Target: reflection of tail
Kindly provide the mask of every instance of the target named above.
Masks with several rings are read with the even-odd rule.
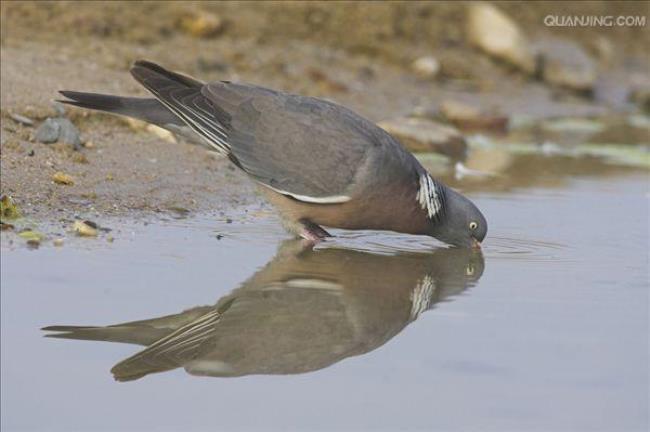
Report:
[[[45,337],[55,338],[85,340],[117,342],[145,345],[163,337],[172,330],[167,329],[121,326],[113,327],[73,326],[48,326],[41,330],[57,332],[58,333],[45,335]]]
[[[218,308],[211,308],[208,312],[155,342],[142,351],[116,364],[111,370],[116,380],[121,381],[129,381],[138,379],[151,373],[162,372],[180,367],[198,355],[205,341],[210,339],[214,332],[217,324],[221,318],[223,312],[228,309],[234,300],[225,303]]]
[[[130,322],[109,326],[73,326],[57,325],[45,327],[41,330],[55,332],[44,337],[68,339],[105,341],[136,344],[141,345],[150,345],[211,310],[212,306],[199,306],[178,314],[174,314],[152,319]]]

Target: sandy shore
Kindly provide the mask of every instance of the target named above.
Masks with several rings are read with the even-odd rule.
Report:
[[[147,131],[137,131],[116,117],[69,108],[65,115],[75,123],[86,146],[77,151],[64,144],[47,145],[34,141],[35,128],[46,118],[57,114],[52,104],[60,88],[132,95],[146,94],[128,74],[128,67],[137,58],[147,58],[207,80],[225,79],[245,81],[298,93],[329,98],[352,108],[375,121],[406,115],[418,107],[435,107],[440,101],[453,98],[490,110],[495,107],[507,117],[525,113],[532,116],[601,115],[627,109],[625,88],[619,78],[625,71],[613,66],[602,70],[598,97],[590,99],[558,91],[507,68],[465,46],[439,50],[446,64],[454,64],[457,75],[434,81],[418,78],[404,59],[425,52],[421,43],[410,43],[406,36],[382,50],[358,49],[349,41],[337,48],[336,41],[314,35],[263,38],[269,31],[266,21],[257,34],[251,24],[263,18],[262,12],[245,7],[246,26],[235,20],[235,6],[214,7],[228,22],[221,34],[212,38],[196,38],[175,30],[175,20],[190,10],[178,4],[156,12],[168,17],[168,28],[157,22],[136,31],[119,24],[120,10],[109,3],[95,9],[48,4],[44,7],[2,4],[1,85],[2,140],[0,157],[1,193],[11,195],[25,213],[38,220],[51,220],[63,217],[99,217],[186,209],[190,211],[217,210],[260,201],[251,182],[222,159],[186,142],[170,143]],[[74,185],[56,184],[51,177],[61,171],[74,178]],[[137,8],[123,11],[130,26],[144,24],[133,17],[144,12]],[[32,118],[34,126],[21,125],[10,118],[12,113]],[[113,23],[119,31],[112,32],[100,26],[104,22]],[[45,9],[50,14],[44,26],[37,25]],[[350,34],[364,42],[368,36],[360,30]],[[289,10],[296,14],[305,14],[304,5]],[[321,4],[306,16],[318,15]],[[447,9],[437,20],[456,12]],[[398,49],[413,46],[413,54]],[[76,37],[69,26],[79,25]],[[428,33],[429,40],[438,36]]]

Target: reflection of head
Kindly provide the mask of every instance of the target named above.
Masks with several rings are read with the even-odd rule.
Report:
[[[429,253],[410,253],[390,256],[352,250],[323,248],[316,251],[302,248],[300,241],[288,241],[281,245],[274,259],[237,289],[222,298],[212,307],[197,307],[176,315],[107,327],[51,327],[47,329],[65,332],[49,336],[54,337],[131,342],[149,345],[146,349],[116,365],[112,370],[117,380],[132,380],[151,373],[183,367],[191,374],[214,376],[238,376],[252,374],[293,374],[324,368],[344,358],[372,351],[396,335],[410,322],[437,302],[459,293],[476,282],[482,274],[484,262],[479,252],[463,249],[442,249]]]

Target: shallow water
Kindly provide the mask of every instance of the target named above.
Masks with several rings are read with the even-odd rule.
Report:
[[[491,226],[482,253],[443,248],[432,239],[383,233],[335,232],[340,236],[313,249],[287,239],[274,216],[266,211],[227,223],[208,215],[120,227],[113,243],[79,239],[61,248],[45,247],[35,250],[2,244],[2,430],[361,430],[648,430],[648,171],[615,168],[597,161],[568,164],[558,173],[559,160],[548,158],[532,161],[524,156],[499,178],[458,181],[484,212]],[[155,319],[108,329],[58,329],[44,334],[99,340],[93,343],[43,337],[42,327],[56,325],[109,325]],[[150,345],[149,349],[113,370],[122,383],[116,382],[109,369]]]

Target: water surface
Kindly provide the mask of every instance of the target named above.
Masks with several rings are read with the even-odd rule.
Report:
[[[386,233],[346,233],[314,249],[287,238],[274,216],[266,212],[227,223],[209,215],[195,215],[186,219],[120,225],[113,244],[98,240],[76,240],[61,248],[45,247],[35,250],[2,244],[2,430],[491,430],[648,430],[648,171],[618,167],[596,161],[569,163],[563,159],[520,156],[498,177],[457,181],[485,213],[491,226],[481,254],[444,248],[431,239]],[[96,341],[43,338],[42,327],[55,325],[100,326],[131,323],[107,329],[88,328],[46,333]],[[118,377],[129,382],[116,382],[110,370],[119,363]]]

